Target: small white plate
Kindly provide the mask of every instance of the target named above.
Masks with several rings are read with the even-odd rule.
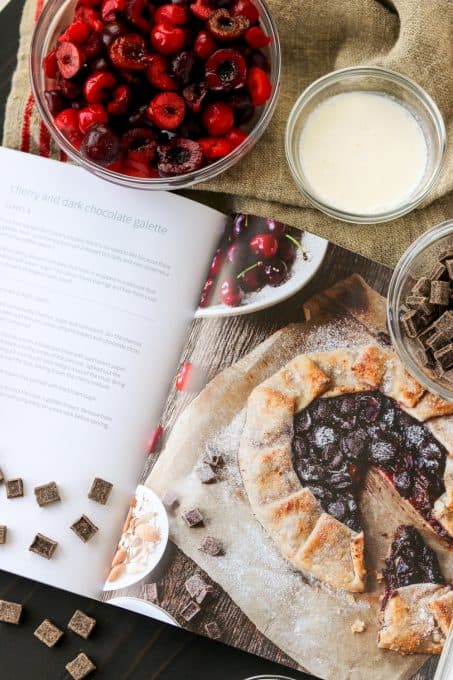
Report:
[[[205,318],[235,316],[259,311],[284,301],[303,288],[313,277],[321,265],[326,253],[329,241],[304,231],[301,244],[308,253],[309,259],[305,260],[299,248],[289,278],[283,284],[277,287],[266,286],[257,292],[246,294],[243,304],[237,307],[230,307],[221,303],[203,308],[198,308],[195,314],[196,318]]]
[[[138,485],[136,492],[137,505],[146,504],[146,512],[155,512],[157,515],[157,520],[161,537],[160,541],[153,551],[149,554],[147,563],[145,569],[138,573],[125,573],[116,580],[112,582],[106,582],[103,589],[105,591],[113,591],[128,587],[144,579],[157,565],[163,556],[168,542],[169,528],[168,515],[159,497],[150,489],[142,485]]]
[[[147,616],[161,622],[170,624],[175,626],[180,627],[176,620],[167,612],[160,607],[154,604],[138,598],[125,596],[112,598],[113,599],[107,601],[108,604],[126,609],[133,612]]]

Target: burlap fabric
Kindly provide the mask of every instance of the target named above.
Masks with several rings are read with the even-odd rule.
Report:
[[[267,0],[279,30],[283,52],[283,71],[281,93],[277,110],[268,129],[255,148],[241,163],[214,180],[186,193],[226,211],[239,210],[274,216],[296,226],[304,228],[389,265],[394,265],[400,254],[418,235],[434,224],[453,216],[453,0],[396,0],[392,3],[373,0],[330,0],[324,3],[317,0]],[[351,225],[334,220],[309,207],[297,190],[287,168],[284,152],[284,131],[289,111],[300,92],[316,78],[334,69],[356,64],[367,64],[384,66],[412,77],[434,98],[443,113],[448,130],[449,146],[441,180],[424,205],[407,216],[385,224],[369,226]],[[29,89],[27,67],[28,56],[38,0],[26,0],[22,24],[18,68],[8,102],[3,142],[7,146],[20,149],[24,142],[24,114],[27,107]],[[49,149],[52,156],[55,152],[45,139],[35,111],[29,117],[30,135],[29,150],[38,153]]]

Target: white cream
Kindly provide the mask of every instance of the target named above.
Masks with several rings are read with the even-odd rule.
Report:
[[[406,107],[390,97],[370,92],[350,92],[332,96],[317,106],[309,115],[301,133],[299,149],[301,167],[314,195],[323,202],[345,212],[371,214],[391,209],[412,195],[423,177],[428,157],[427,143],[421,127],[414,116]]]

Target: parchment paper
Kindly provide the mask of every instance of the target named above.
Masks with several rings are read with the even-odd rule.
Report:
[[[385,327],[385,306],[383,298],[367,287],[359,277],[353,276],[308,303],[304,312],[311,321],[282,329],[233,366],[221,372],[186,409],[177,422],[165,448],[146,483],[161,495],[169,488],[177,492],[182,505],[171,518],[171,539],[218,583],[262,632],[307,671],[326,679],[381,680],[410,678],[426,658],[420,655],[405,657],[391,651],[378,649],[376,643],[381,586],[374,576],[382,569],[384,557],[395,528],[402,522],[417,522],[417,518],[374,470],[368,473],[361,501],[362,521],[366,537],[368,571],[370,575],[368,593],[356,596],[327,590],[315,583],[310,583],[288,565],[275,545],[252,514],[242,483],[237,461],[239,439],[245,416],[245,404],[250,391],[298,353],[315,350],[326,351],[342,346],[351,346],[381,339],[380,333]],[[211,447],[223,453],[225,460],[221,481],[212,485],[202,485],[195,472],[198,462]],[[226,548],[224,557],[210,557],[199,551],[200,540],[207,535],[214,535],[222,540]],[[453,578],[452,557],[433,535],[424,533],[424,537],[437,551],[446,577]],[[197,505],[205,516],[205,527],[188,529],[180,513]],[[357,618],[367,623],[365,632],[358,634],[351,633],[351,625]]]

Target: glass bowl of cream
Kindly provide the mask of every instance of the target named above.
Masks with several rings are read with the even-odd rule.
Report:
[[[425,199],[438,180],[446,150],[446,133],[443,118],[435,102],[417,83],[398,73],[375,67],[351,67],[332,72],[312,83],[301,95],[291,111],[286,128],[285,148],[288,164],[296,184],[304,196],[318,209],[335,218],[354,223],[376,223],[391,220],[406,214]]]

